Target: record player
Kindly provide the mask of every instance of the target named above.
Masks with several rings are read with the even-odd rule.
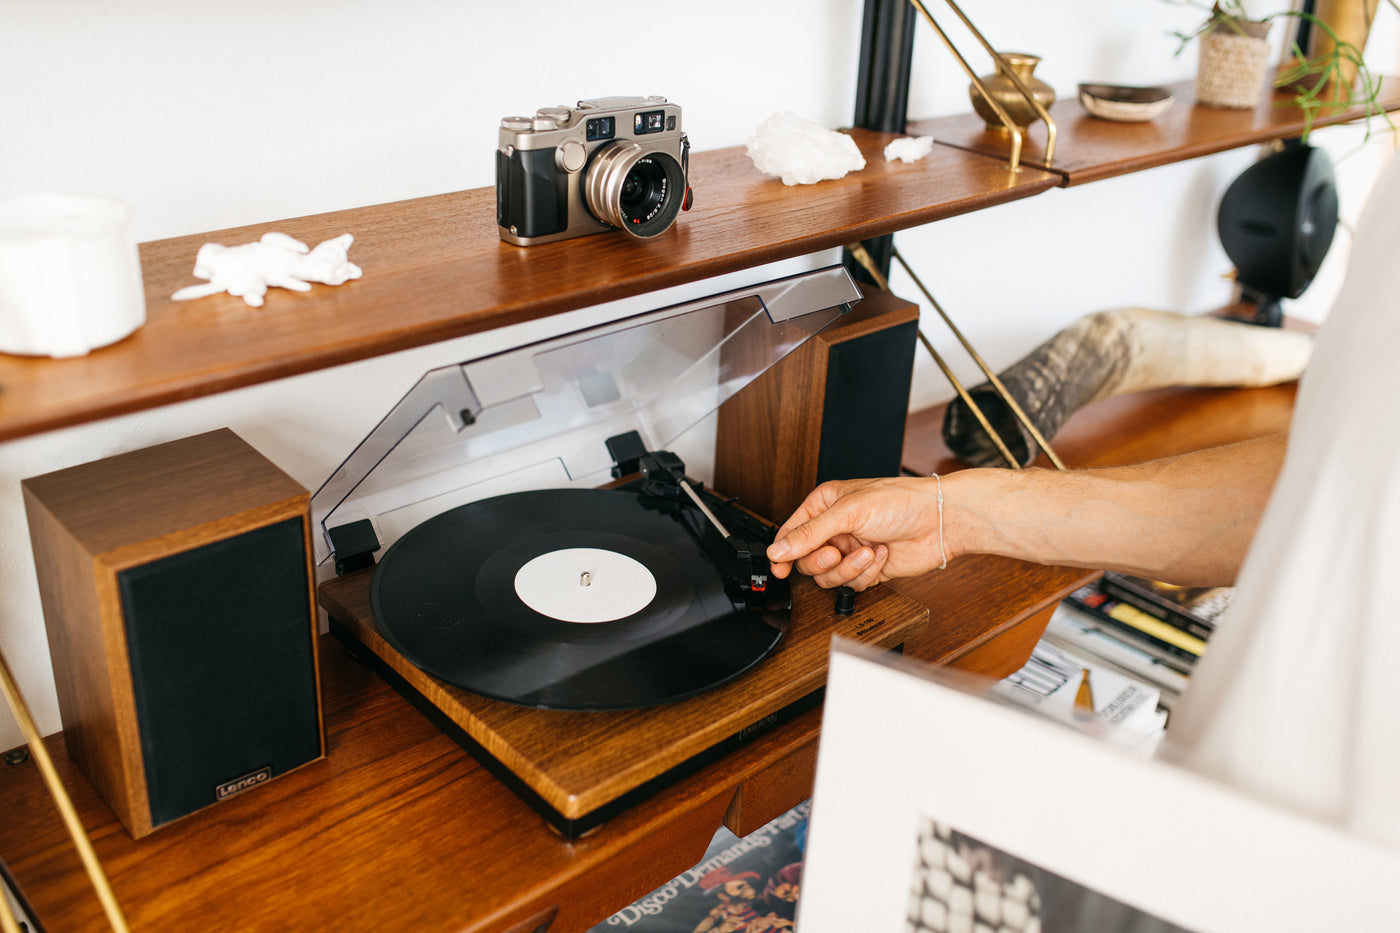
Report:
[[[819,330],[844,315],[861,296],[843,267],[833,266],[715,295],[425,373],[312,497],[315,560],[338,574],[318,588],[333,633],[569,838],[821,700],[831,635],[894,649],[926,622],[927,610],[884,588],[860,594],[852,610],[807,580],[771,578],[764,552],[777,526],[689,477],[683,454],[713,444],[713,412]],[[751,443],[773,444],[757,426]]]

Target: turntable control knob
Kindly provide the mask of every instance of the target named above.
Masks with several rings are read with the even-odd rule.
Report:
[[[568,173],[575,173],[582,169],[586,160],[587,153],[583,144],[576,140],[567,140],[560,145],[556,151],[556,158],[559,168]]]
[[[854,610],[856,593],[854,589],[848,586],[841,586],[836,590],[835,608],[835,612],[841,615],[850,615]]]

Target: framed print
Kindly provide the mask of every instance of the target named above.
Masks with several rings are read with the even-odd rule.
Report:
[[[34,918],[32,910],[5,862],[0,858],[0,899],[4,899],[4,904],[0,904],[0,918],[14,923],[22,933],[43,933],[43,929]],[[0,922],[0,928],[4,928],[4,922]]]
[[[834,931],[991,931],[1130,933],[1284,930],[1383,929],[1399,925],[1394,884],[1400,877],[1400,854],[1270,806],[1177,767],[1128,752],[1027,710],[990,699],[984,681],[973,682],[839,640],[833,648],[813,799],[798,925],[803,933]]]

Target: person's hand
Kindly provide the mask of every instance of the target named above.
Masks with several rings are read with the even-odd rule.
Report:
[[[786,578],[794,566],[826,588],[847,585],[859,590],[892,578],[921,574],[940,567],[946,559],[940,521],[939,482],[936,478],[903,477],[826,482],[815,489],[779,530],[767,552],[775,577]]]

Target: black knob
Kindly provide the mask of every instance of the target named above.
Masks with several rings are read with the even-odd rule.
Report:
[[[840,586],[836,592],[835,609],[836,613],[843,615],[850,615],[854,610],[856,591],[852,588],[848,586]]]

